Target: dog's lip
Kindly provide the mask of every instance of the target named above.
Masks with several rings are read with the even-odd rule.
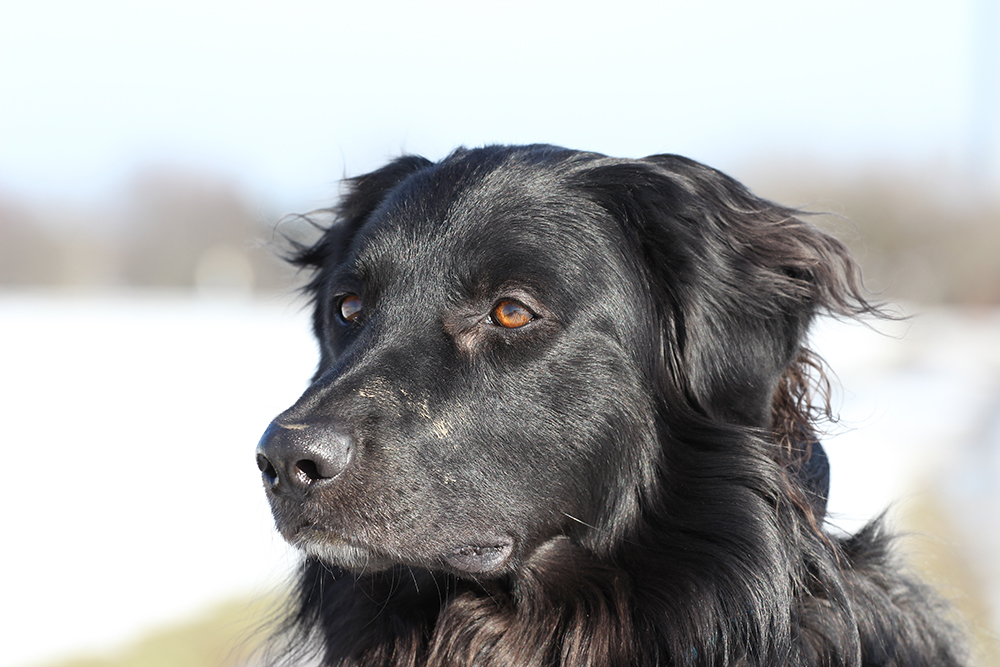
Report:
[[[384,557],[378,549],[313,524],[304,522],[293,526],[287,525],[279,529],[281,534],[291,545],[307,554],[322,558],[330,553],[338,552],[342,555],[351,554],[351,561],[363,561],[365,569],[381,569],[394,563],[419,565],[424,558],[415,559]],[[458,572],[470,574],[483,574],[497,571],[507,563],[514,550],[514,537],[507,535],[484,535],[460,543],[438,556],[438,561]],[[340,562],[336,564],[350,568],[358,563]],[[424,561],[425,566],[430,564]]]
[[[513,552],[514,541],[511,536],[486,536],[473,542],[460,544],[441,556],[442,560],[448,565],[456,570],[469,574],[490,572],[497,570],[505,564]]]
[[[338,544],[355,548],[367,549],[367,547],[353,542],[330,530],[303,520],[293,524],[279,524],[278,529],[283,538],[291,545],[301,549],[309,542],[325,542],[331,544]]]

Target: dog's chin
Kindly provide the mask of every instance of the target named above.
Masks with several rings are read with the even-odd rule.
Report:
[[[300,533],[294,541],[294,545],[309,556],[331,565],[356,573],[384,571],[396,564],[398,564],[375,553],[370,549],[346,542],[328,534],[317,531],[309,531],[304,533]]]

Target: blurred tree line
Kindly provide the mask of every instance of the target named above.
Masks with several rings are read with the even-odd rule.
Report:
[[[819,214],[811,219],[848,245],[862,266],[866,287],[886,299],[962,305],[1000,305],[1000,190],[986,191],[945,170],[907,172],[887,167],[841,172],[808,165],[796,170],[785,167],[760,170],[755,176],[758,192],[776,201]]]
[[[78,208],[46,210],[0,195],[0,286],[122,286],[289,291],[294,272],[278,259],[286,233],[301,239],[306,226],[293,220],[278,227],[279,216],[254,206],[234,183],[198,174],[164,170],[143,171],[128,185],[119,201],[105,210]],[[751,184],[758,193],[782,203],[835,214],[815,219],[852,247],[863,266],[868,286],[886,298],[953,304],[1000,304],[1000,198],[969,194],[972,190],[932,174],[905,175],[889,169],[838,175],[819,168],[791,168],[787,165],[751,172]]]
[[[289,290],[294,272],[280,260],[280,252],[288,247],[281,234],[301,231],[294,223],[278,225],[279,216],[256,205],[233,182],[175,170],[149,170],[133,179],[120,198],[106,207],[63,206],[55,209],[34,206],[0,196],[0,286],[60,286],[193,288],[230,291]]]

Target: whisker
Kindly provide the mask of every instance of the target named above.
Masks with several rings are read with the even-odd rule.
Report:
[[[600,531],[601,530],[597,527],[584,521],[565,512],[562,512],[563,515],[572,520],[584,526],[592,529],[596,531]]]

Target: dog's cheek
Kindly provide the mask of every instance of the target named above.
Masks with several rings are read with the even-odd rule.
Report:
[[[544,423],[552,424],[558,446],[553,450],[559,460],[554,464],[571,467],[568,492],[581,503],[576,509],[582,516],[575,517],[592,524],[603,522],[623,498],[636,498],[636,492],[650,485],[648,466],[643,463],[654,460],[656,453],[655,418],[648,382],[630,358],[615,341],[596,335],[578,345],[576,351],[554,362],[539,385],[536,401],[545,408]]]
[[[656,438],[635,425],[653,424],[651,404],[642,377],[618,345],[597,334],[578,337],[553,348],[551,353],[514,373],[497,374],[484,384],[493,390],[472,393],[481,398],[467,409],[470,414],[478,415],[477,425],[451,442],[463,448],[462,455],[448,469],[453,474],[480,478],[491,505],[502,509],[507,518],[539,525],[544,532],[566,524],[567,516],[590,523],[610,505],[614,506],[618,495],[636,495],[628,491],[644,484],[638,461],[652,458],[646,450]]]

